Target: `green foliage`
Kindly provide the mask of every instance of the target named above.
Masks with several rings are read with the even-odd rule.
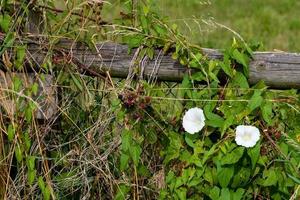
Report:
[[[0,27],[3,31],[7,33],[9,30],[11,22],[12,21],[10,15],[6,14],[2,15],[0,15]]]
[[[297,44],[300,24],[298,20],[298,11],[300,6],[297,0],[282,0],[279,2],[275,0],[265,0],[267,1],[255,0],[249,1],[246,5],[244,1],[237,0],[225,1],[212,0],[200,2],[197,0],[166,0],[156,2],[160,14],[167,16],[171,22],[176,22],[180,31],[183,32],[192,43],[202,44],[204,47],[222,49],[228,47],[233,34],[231,30],[235,31],[247,41],[252,41],[257,45],[257,41],[263,43],[263,50],[279,49],[284,51],[297,52],[300,50]],[[225,25],[226,27],[220,26]]]
[[[129,159],[131,158],[135,166],[138,166],[141,153],[142,153],[142,149],[141,148],[137,142],[133,140],[133,133],[127,130],[122,133],[122,151],[120,163],[121,165],[121,169],[123,169],[123,170],[128,168]]]
[[[20,70],[23,64],[23,62],[25,58],[26,54],[25,56],[26,52],[26,46],[18,46],[16,50],[16,56],[17,56],[15,60],[15,67],[19,70]]]
[[[175,51],[172,55],[173,59],[177,59],[181,64],[198,70],[192,77],[184,79],[181,88],[186,88],[179,93],[180,97],[196,101],[192,103],[187,103],[186,107],[198,106],[203,108],[206,119],[206,129],[197,136],[183,135],[179,132],[174,132],[172,127],[165,135],[168,139],[164,143],[161,153],[164,158],[163,164],[170,169],[166,178],[166,188],[160,192],[160,199],[196,199],[200,197],[207,196],[213,199],[252,199],[253,189],[262,196],[269,195],[270,191],[277,193],[283,193],[284,198],[288,198],[289,191],[293,191],[298,183],[285,172],[299,170],[296,165],[292,164],[279,151],[275,156],[267,155],[272,151],[276,150],[277,146],[272,147],[268,146],[267,142],[283,142],[276,134],[280,129],[282,117],[274,110],[284,105],[280,103],[281,91],[270,91],[262,81],[251,87],[249,85],[247,79],[249,73],[248,64],[251,58],[252,50],[245,44],[240,45],[235,39],[231,48],[224,51],[224,59],[220,61],[210,61],[205,59],[199,48],[185,48],[190,45],[185,42],[182,36],[176,32],[176,28],[172,27],[170,34],[177,34],[177,40],[172,43]],[[257,124],[262,130],[266,128],[270,133],[275,135],[274,138],[263,137],[261,142],[252,148],[248,149],[234,145],[233,136],[235,125],[244,124]],[[220,88],[222,75],[221,70],[227,75],[227,86],[221,94],[214,88]],[[148,48],[158,47],[152,45],[148,46],[149,37],[144,37],[138,46],[144,45]],[[275,175],[281,167],[286,170],[279,183]],[[194,88],[196,83],[205,81],[209,86],[198,90]],[[128,40],[130,46],[136,46],[135,42]],[[274,164],[268,165],[269,160],[274,160]],[[276,158],[284,161],[276,163]],[[274,129],[268,126],[276,124]],[[298,115],[297,110],[294,114]]]
[[[244,151],[244,148],[242,147],[238,147],[236,148],[230,152],[226,152],[226,156],[225,154],[223,158],[222,157],[221,165],[232,164],[234,164],[238,162],[243,155]]]
[[[192,44],[182,33],[176,24],[171,24],[155,12],[156,8],[154,1],[120,1],[105,6],[120,5],[121,11],[115,19],[100,27],[102,5],[69,1],[62,5],[63,11],[55,7],[55,1],[44,2],[40,1],[33,5],[20,5],[18,14],[14,12],[14,1],[2,2],[0,22],[0,30],[5,33],[0,49],[0,54],[6,61],[3,66],[8,73],[15,70],[25,73],[24,62],[38,73],[47,72],[56,76],[55,85],[59,94],[58,117],[53,120],[45,120],[43,127],[34,116],[39,108],[34,98],[48,98],[39,94],[40,80],[35,80],[28,86],[15,75],[12,80],[12,87],[4,94],[16,104],[13,113],[5,113],[1,119],[1,129],[7,136],[4,151],[14,167],[12,181],[15,185],[10,191],[20,187],[17,196],[23,195],[29,198],[50,199],[55,197],[59,199],[89,198],[120,199],[191,199],[235,200],[265,197],[273,199],[289,199],[295,192],[295,198],[300,196],[296,193],[300,180],[299,170],[300,110],[298,90],[270,90],[262,81],[253,86],[248,83],[250,60],[255,47],[237,39],[223,51],[224,57],[220,60],[210,60],[204,55],[200,46]],[[83,72],[81,65],[72,60],[72,52],[70,55],[55,46],[60,38],[67,38],[84,43],[95,50],[95,55],[87,56],[99,56],[97,42],[105,40],[112,40],[127,44],[130,48],[128,53],[135,52],[135,57],[130,65],[134,77],[123,80],[112,78],[107,74],[107,78],[86,76]],[[151,78],[147,81],[141,79],[141,65],[152,59],[159,61],[158,52],[162,55],[169,55],[187,68],[192,69],[195,73],[185,75],[181,84],[159,82]],[[21,34],[22,25],[30,12],[31,6],[43,13],[44,33],[49,41],[47,45],[48,51],[42,65],[35,66],[37,62],[28,62],[27,45],[35,42]],[[205,127],[201,132],[191,135],[182,130],[182,117],[185,111],[193,106],[204,109]],[[235,140],[235,129],[237,125],[253,125],[259,128],[261,135],[259,142],[252,148],[237,146]],[[24,45],[18,41],[21,36],[31,41]],[[15,52],[15,58],[6,58],[8,50]]]

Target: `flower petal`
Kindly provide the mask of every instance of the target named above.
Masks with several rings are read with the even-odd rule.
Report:
[[[238,145],[243,146],[248,148],[250,147],[254,147],[259,139],[260,138],[260,134],[259,129],[253,126],[251,126],[239,125],[236,129],[236,135],[235,140]]]
[[[202,109],[198,108],[190,108],[185,114],[183,118],[183,127],[187,133],[193,134],[200,131],[204,126],[205,124],[205,117]]]

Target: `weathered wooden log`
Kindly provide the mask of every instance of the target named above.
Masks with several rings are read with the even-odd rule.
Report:
[[[100,74],[104,74],[108,71],[112,77],[118,77],[123,78],[127,77],[130,72],[134,70],[140,72],[139,77],[150,78],[156,78],[163,81],[181,81],[185,73],[192,73],[195,71],[181,65],[177,60],[173,60],[170,54],[164,55],[161,51],[157,50],[153,60],[147,59],[143,59],[139,64],[139,69],[133,69],[133,66],[137,66],[133,58],[135,54],[136,50],[134,50],[129,55],[127,46],[109,42],[107,42],[96,45],[96,50],[91,50],[86,46],[82,44],[64,40],[58,43],[56,46],[70,53],[71,57],[75,59],[88,69]],[[296,53],[274,52],[255,52],[253,59],[250,63],[249,83],[254,84],[263,79],[267,85],[273,88],[300,88],[300,54]],[[222,59],[222,54],[220,51],[211,49],[203,49],[203,53],[210,59]],[[42,50],[36,45],[31,51],[33,57],[37,60],[42,60]]]
[[[55,47],[63,50],[69,54],[85,68],[100,74],[106,74],[108,71],[112,77],[116,77],[125,78],[133,70],[133,66],[137,66],[133,58],[135,54],[136,50],[133,50],[131,54],[128,53],[128,46],[109,42],[97,44],[93,50],[81,43],[68,40],[62,40],[56,44]],[[261,80],[265,81],[267,85],[273,88],[300,88],[300,54],[296,53],[276,52],[255,52],[249,67],[249,83],[254,84]],[[172,59],[171,54],[165,55],[157,49],[153,60],[147,59],[143,59],[139,64],[139,76],[146,78],[156,78],[163,81],[181,81],[184,75],[189,72],[193,74],[193,70],[181,65],[178,61]],[[29,45],[28,57],[38,63],[42,63],[45,57],[48,45],[42,42],[39,44]],[[204,48],[203,52],[209,59],[222,59],[222,53],[217,50]],[[38,38],[33,40],[36,41],[42,41]]]
[[[251,61],[250,66],[250,72],[249,79],[250,83],[255,83],[263,79],[266,83],[268,85],[275,88],[300,88],[300,54],[296,53],[269,52],[256,52],[254,55],[254,60]]]

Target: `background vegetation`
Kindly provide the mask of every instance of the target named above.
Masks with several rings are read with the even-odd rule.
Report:
[[[296,0],[282,0],[278,1],[270,0],[266,0],[262,1],[258,0],[245,1],[237,0],[224,0],[220,1],[216,0],[199,1],[195,0],[186,1],[180,0],[167,0],[165,1],[157,1],[162,13],[169,17],[172,22],[174,20],[181,25],[183,31],[186,32],[193,42],[199,43],[205,46],[213,48],[223,48],[229,45],[232,34],[219,26],[208,26],[202,23],[201,20],[209,20],[211,17],[215,21],[235,31],[243,37],[247,42],[261,42],[264,46],[263,50],[269,50],[276,49],[286,51],[295,52],[300,50],[299,46],[300,30],[300,23],[299,16],[300,2]],[[200,21],[200,25],[197,24],[193,19]]]
[[[243,37],[247,42],[261,42],[263,45],[262,50],[271,50],[275,49],[285,51],[295,52],[300,51],[299,43],[300,33],[300,23],[299,16],[300,2],[296,0],[263,0],[265,1],[257,0],[246,1],[242,0],[187,0],[165,0],[161,1],[157,0],[152,3],[162,16],[168,16],[168,23],[174,23],[178,24],[182,33],[186,34],[188,39],[194,43],[200,44],[205,47],[214,48],[224,48],[231,44],[232,32],[223,27],[224,26],[235,31]],[[117,12],[116,6],[118,1],[109,1],[113,4],[106,11],[110,13]],[[220,25],[215,24],[216,21]]]

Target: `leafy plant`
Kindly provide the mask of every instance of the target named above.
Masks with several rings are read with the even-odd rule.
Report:
[[[4,162],[5,191],[0,190],[0,194],[7,198],[70,199],[84,198],[89,199],[214,199],[297,199],[299,195],[300,174],[299,137],[300,101],[299,90],[272,90],[262,81],[253,86],[248,83],[249,71],[249,62],[256,47],[233,38],[232,45],[222,51],[224,58],[217,60],[208,59],[201,47],[190,43],[175,24],[170,23],[156,12],[155,1],[115,1],[110,6],[120,7],[120,11],[114,19],[107,22],[103,19],[101,13],[109,5],[99,1],[87,2],[67,1],[60,8],[56,1],[32,1],[28,2],[6,1],[1,2],[0,30],[2,31],[0,53],[4,61],[0,68],[12,77],[12,85],[0,91],[1,115],[0,120],[2,134],[0,159]],[[134,58],[130,64],[133,78],[122,80],[110,77],[109,73],[101,74],[95,73],[87,66],[82,66],[79,61],[73,59],[72,52],[66,52],[63,46],[65,37],[79,44],[84,43],[94,50],[96,56],[100,56],[96,44],[101,41],[112,40],[126,44],[129,48],[129,53],[134,53]],[[192,69],[194,73],[185,75],[181,83],[171,83],[158,81],[149,76],[147,81],[140,76],[140,66],[148,59],[156,59],[158,51],[162,54],[170,56],[184,67]],[[14,72],[25,73],[30,69],[36,74],[49,73],[54,77],[54,86],[58,92],[57,117],[42,122],[35,116],[43,107],[38,101],[47,98],[39,92],[45,77],[39,76],[28,84]],[[182,121],[185,111],[193,107],[201,108],[205,117],[205,126],[201,131],[193,135],[184,131]],[[251,125],[258,128],[261,136],[255,146],[250,148],[238,146],[234,138],[237,125]],[[33,41],[31,36],[24,33],[25,29],[24,25],[32,10],[41,13],[42,36],[39,41]],[[42,64],[31,58],[28,50],[37,45],[44,45],[47,50],[42,60]],[[11,111],[2,98],[14,103]],[[78,52],[84,54],[84,48]],[[10,57],[11,51],[16,56]]]

